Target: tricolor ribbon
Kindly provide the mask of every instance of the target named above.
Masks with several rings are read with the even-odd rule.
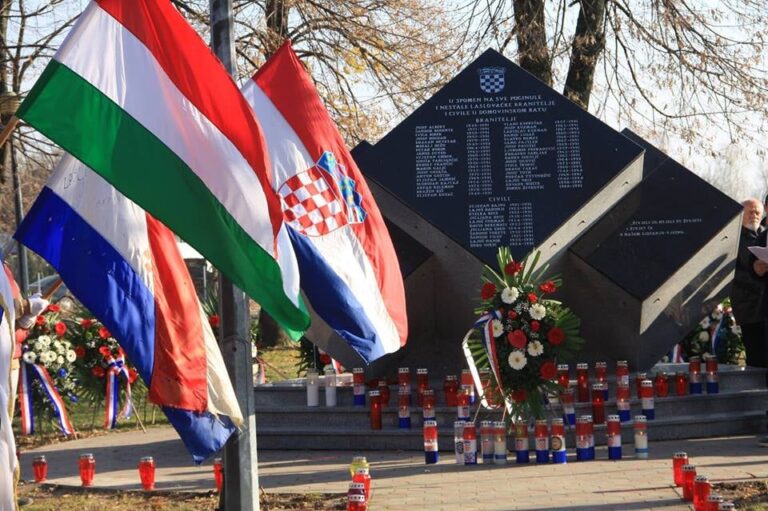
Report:
[[[106,373],[105,420],[104,427],[108,429],[116,429],[118,417],[130,418],[132,404],[130,379],[128,371],[125,365],[124,355],[120,355],[116,358],[111,356],[106,359],[108,366]],[[124,375],[126,382],[126,399],[122,410],[118,414],[119,402],[119,376]]]
[[[22,358],[20,368],[19,395],[22,431],[22,435],[30,435],[34,433],[34,417],[32,393],[32,380],[35,376],[39,379],[46,394],[54,409],[54,413],[59,420],[63,434],[68,435],[74,434],[74,429],[69,419],[65,404],[46,368],[38,364],[27,364]]]
[[[501,385],[501,380],[500,369],[496,347],[495,338],[493,334],[493,320],[497,320],[501,321],[502,316],[499,311],[494,310],[487,313],[477,319],[472,327],[467,333],[463,339],[462,346],[469,369],[481,400],[483,407],[491,409],[496,407],[488,402],[478,370],[471,352],[468,346],[468,341],[473,332],[477,329],[480,329],[482,333],[482,343],[488,357],[492,373],[502,396],[504,395]],[[506,402],[508,410],[511,404]]]
[[[670,357],[670,361],[673,363],[684,363],[682,344],[678,343],[673,348]]]
[[[711,343],[711,353],[713,356],[717,356],[717,347],[720,333],[724,317],[725,319],[725,314],[722,314],[717,324],[711,327],[710,335]]]

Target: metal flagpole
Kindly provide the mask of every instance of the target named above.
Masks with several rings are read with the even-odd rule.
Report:
[[[220,502],[221,511],[259,510],[255,411],[251,346],[249,331],[250,316],[247,296],[228,279],[220,275],[219,300],[221,323],[221,345],[223,357],[245,420],[243,430],[231,438],[225,446],[223,459],[224,471],[224,481]],[[211,24],[211,47],[231,75],[235,72],[233,27],[232,16],[232,0],[210,0]]]

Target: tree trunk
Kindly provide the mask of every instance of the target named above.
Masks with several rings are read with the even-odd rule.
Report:
[[[10,90],[8,79],[8,70],[12,57],[8,48],[7,42],[8,32],[8,23],[11,6],[13,0],[0,0],[0,95]],[[3,148],[0,148],[0,183],[6,184],[10,170],[10,144],[5,144]],[[10,115],[0,115],[0,128],[6,125],[10,119]]]
[[[586,110],[588,108],[594,77],[597,62],[605,46],[604,22],[606,7],[606,0],[580,0],[580,12],[573,41],[571,58],[564,91],[566,96]]]
[[[537,77],[548,86],[552,86],[552,79],[551,60],[547,43],[545,24],[545,9],[544,0],[514,0],[514,12],[516,24],[516,30],[519,59],[520,66]]]
[[[288,9],[284,0],[267,0],[265,10],[266,25],[268,29],[267,34],[268,39],[264,50],[265,58],[269,58],[273,54],[274,54],[288,37]]]

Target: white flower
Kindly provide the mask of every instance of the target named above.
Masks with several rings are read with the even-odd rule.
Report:
[[[45,351],[46,359],[46,363],[54,362],[57,358],[57,354],[52,351],[47,351],[46,353]]]
[[[23,355],[24,362],[31,364],[35,362],[37,357],[35,353],[31,351],[26,351]]]
[[[34,350],[38,352],[41,352],[45,350],[45,347],[42,342],[36,341],[33,345]]]
[[[66,354],[66,360],[69,362],[73,362],[76,360],[77,356],[74,350],[68,350]]]
[[[538,341],[533,341],[528,344],[527,348],[527,352],[531,357],[536,357],[542,354],[544,350],[544,347],[542,343]]]
[[[543,305],[536,303],[531,306],[528,311],[532,319],[539,320],[543,319],[546,315],[546,309]]]
[[[514,350],[510,354],[508,358],[508,362],[511,368],[516,370],[520,370],[524,368],[527,363],[527,360],[523,352],[518,350]]]
[[[70,341],[65,340],[64,342],[63,340],[63,345],[66,349],[70,349],[72,345]]]
[[[507,287],[501,291],[501,298],[503,302],[507,304],[511,304],[515,302],[519,295],[519,290],[515,287]]]
[[[731,326],[731,332],[735,334],[736,335],[741,335],[742,333],[741,327],[739,325],[735,324],[736,325]]]
[[[710,327],[711,322],[709,318],[710,317],[705,317],[700,323],[701,328],[706,329]]]
[[[46,335],[42,335],[38,337],[37,342],[39,342],[45,347],[46,347],[50,346],[51,342],[51,338]]]
[[[492,329],[494,337],[498,337],[503,334],[504,330],[504,327],[502,322],[498,320],[494,319],[493,321],[492,319]]]
[[[703,331],[699,333],[698,337],[700,341],[708,341],[709,339],[709,333],[705,331]]]
[[[56,359],[57,364],[62,365],[64,364],[64,357],[62,356],[58,356]]]

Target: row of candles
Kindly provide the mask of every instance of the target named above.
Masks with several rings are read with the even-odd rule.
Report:
[[[480,459],[483,464],[493,464],[502,465],[507,463],[507,427],[504,421],[482,421],[478,429],[474,422],[456,421],[454,425],[454,452],[457,465],[476,465]],[[559,464],[567,462],[567,452],[564,419],[554,418],[549,425],[548,420],[536,420],[533,431],[535,458],[537,463],[554,463]],[[577,461],[595,460],[594,422],[592,416],[586,415],[578,418],[575,431]],[[427,419],[423,426],[425,464],[433,464],[439,461],[438,428],[436,421]],[[607,430],[608,460],[622,460],[622,441],[619,415],[609,415]],[[527,424],[515,424],[514,429],[514,440],[516,464],[526,464],[530,462],[529,430]],[[635,416],[634,421],[634,449],[636,458],[647,459],[649,451],[647,429],[647,420],[645,416]],[[478,432],[480,440],[478,445]]]
[[[688,372],[677,372],[674,376],[675,395],[702,394],[705,387],[708,394],[719,393],[718,361],[715,356],[706,357],[702,375],[702,360],[698,357],[690,357]],[[574,399],[579,402],[595,401],[595,393],[602,389],[603,401],[608,400],[607,362],[596,362],[594,368],[594,381],[590,383],[588,363],[576,364]],[[445,376],[443,389],[446,406],[459,406],[462,393],[467,394],[470,404],[474,403],[474,383],[469,370],[462,370],[460,381],[455,374]],[[657,373],[651,380],[645,372],[636,373],[637,396],[642,400],[651,397],[668,397],[670,393],[669,375],[663,372]],[[616,367],[616,394],[617,404],[624,400],[628,404],[630,397],[630,374],[627,361],[618,361]],[[325,403],[329,408],[337,406],[337,380],[335,370],[329,366],[324,371]],[[362,368],[353,368],[353,405],[366,406],[366,387],[365,376]],[[320,386],[319,373],[311,368],[307,374],[307,405],[311,407],[320,406],[319,390]],[[417,394],[419,407],[429,386],[429,376],[427,368],[418,368],[417,373]],[[398,395],[411,394],[411,377],[409,368],[405,367],[398,370]],[[564,389],[569,389],[571,385],[569,364],[558,364],[557,369],[557,382]],[[376,389],[379,393],[383,406],[388,406],[391,392],[387,381],[383,379],[377,382]],[[481,369],[480,376],[484,390],[490,386],[490,371]],[[489,392],[486,398],[493,398]],[[431,400],[435,397],[432,389]]]
[[[682,488],[683,494],[683,500],[693,504],[694,511],[730,511],[735,509],[735,505],[731,502],[724,501],[722,497],[711,492],[711,485],[707,476],[701,475],[697,475],[696,466],[689,463],[689,459],[687,453],[683,452],[678,452],[673,455],[673,479],[675,485]]]
[[[149,456],[141,457],[138,466],[139,476],[142,488],[147,491],[155,490],[155,482],[156,466],[153,457]],[[96,472],[96,461],[93,453],[86,453],[80,455],[78,462],[79,475],[83,487],[92,487]],[[47,481],[48,467],[48,463],[45,455],[38,455],[33,458],[32,466],[34,479],[36,483],[41,483]],[[221,458],[214,458],[213,465],[214,478],[217,490],[220,492],[223,484],[223,466]]]

